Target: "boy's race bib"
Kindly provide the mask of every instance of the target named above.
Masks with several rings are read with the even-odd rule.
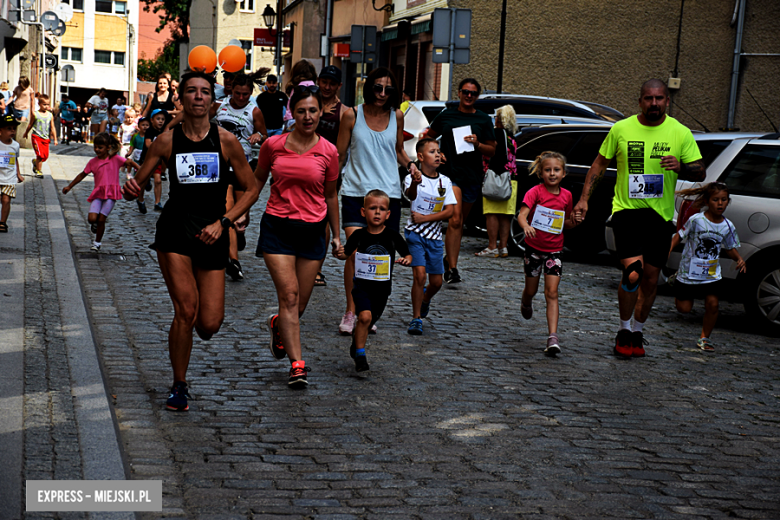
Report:
[[[689,269],[688,278],[695,280],[714,280],[718,279],[718,271],[719,263],[718,259],[704,259],[695,257],[691,259]]]
[[[390,263],[391,259],[390,255],[373,255],[360,253],[356,253],[355,264],[355,277],[366,280],[375,281],[390,281]]]
[[[437,213],[442,211],[443,205],[445,198],[444,196],[433,196],[418,190],[418,195],[413,204],[412,211],[425,215]]]
[[[555,210],[537,204],[531,224],[531,226],[536,229],[554,234],[562,234],[565,216],[565,212],[561,210]]]
[[[176,154],[177,175],[179,183],[184,184],[194,184],[218,182],[220,178],[219,163],[219,154],[215,152],[204,153]]]
[[[11,167],[15,166],[16,162],[16,158],[14,153],[10,152],[0,152],[0,167]]]
[[[629,174],[629,198],[634,199],[662,198],[664,185],[664,174]]]

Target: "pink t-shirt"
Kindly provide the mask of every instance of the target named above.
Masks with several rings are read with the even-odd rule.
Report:
[[[96,157],[90,160],[85,167],[84,172],[93,174],[95,186],[87,201],[91,202],[95,199],[108,200],[118,200],[122,199],[121,186],[119,180],[119,170],[124,164],[126,159],[117,154],[102,160]]]
[[[325,199],[325,182],[338,180],[338,152],[334,145],[322,138],[308,151],[301,155],[287,149],[284,145],[289,134],[271,137],[264,142],[259,153],[258,166],[262,169],[270,172],[273,177],[270,196],[265,211],[274,216],[293,219],[311,223],[323,221],[327,214],[327,207]]]
[[[555,195],[549,192],[544,184],[539,184],[528,191],[525,195],[523,200],[523,204],[529,207],[530,211],[528,219],[529,223],[533,222],[537,206],[541,206],[547,209],[565,211],[565,219],[568,218],[572,211],[572,193],[561,186],[559,194]],[[536,237],[526,237],[525,242],[531,247],[542,252],[557,252],[563,250],[564,240],[563,233],[557,234],[537,229]]]

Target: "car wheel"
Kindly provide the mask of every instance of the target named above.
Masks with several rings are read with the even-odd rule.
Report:
[[[780,267],[777,263],[763,262],[755,266],[748,266],[747,291],[744,307],[749,315],[758,319],[759,323],[766,328],[776,333],[780,333]]]
[[[513,254],[522,254],[525,250],[525,233],[519,223],[516,216],[511,221],[510,234],[507,246]]]

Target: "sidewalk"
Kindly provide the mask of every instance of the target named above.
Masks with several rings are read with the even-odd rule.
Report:
[[[25,182],[17,186],[18,195],[12,206],[8,234],[0,237],[0,280],[2,284],[3,320],[0,329],[0,418],[0,518],[16,519],[24,516],[24,480],[120,480],[126,478],[115,423],[109,403],[71,246],[49,163],[44,164],[44,179],[30,177],[32,151],[22,150],[22,171]],[[134,518],[132,514],[101,514],[99,518]],[[26,518],[52,515],[27,513]]]

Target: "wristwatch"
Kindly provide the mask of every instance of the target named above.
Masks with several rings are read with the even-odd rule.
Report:
[[[230,219],[225,216],[223,216],[220,220],[221,223],[223,228],[227,229],[227,228],[231,227],[232,223]]]

